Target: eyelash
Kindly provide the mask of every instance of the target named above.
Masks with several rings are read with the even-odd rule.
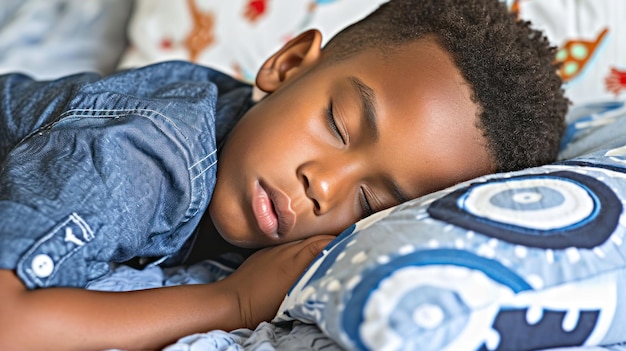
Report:
[[[374,212],[367,198],[367,196],[363,187],[360,188],[361,198],[361,206],[363,210],[364,214],[364,218],[373,214]]]
[[[333,104],[331,100],[327,108],[326,114],[327,120],[329,127],[334,134],[342,141],[342,143],[346,144],[346,138],[342,134],[339,129],[336,122],[333,111]],[[364,189],[361,186],[360,190],[361,206],[365,217],[369,216],[374,213],[366,194]]]
[[[331,101],[328,106],[326,112],[326,116],[329,127],[334,134],[341,140],[343,144],[346,144],[346,139],[339,129],[337,125],[333,110],[333,105],[332,101]]]

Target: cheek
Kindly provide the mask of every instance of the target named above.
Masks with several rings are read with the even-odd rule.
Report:
[[[275,162],[279,162],[283,159],[313,154],[318,150],[336,141],[323,124],[323,118],[320,112],[315,111],[307,105],[295,106],[291,105],[264,119],[267,114],[252,116],[256,118],[247,125],[245,134],[252,152],[261,153],[268,157],[273,158]]]

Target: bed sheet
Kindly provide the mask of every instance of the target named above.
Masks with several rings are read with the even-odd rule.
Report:
[[[342,350],[342,348],[326,335],[315,325],[296,322],[274,324],[265,322],[260,324],[255,330],[241,329],[229,332],[218,330],[209,331],[206,333],[194,334],[183,337],[175,343],[163,349],[165,351],[240,351],[249,350],[262,351],[285,350],[322,350],[327,351]],[[163,268],[153,265],[140,270],[123,265],[119,265],[107,276],[92,283],[87,289],[106,291],[126,291],[187,284],[198,284],[215,282],[230,274],[241,259],[233,255],[226,255],[218,261],[207,260],[188,266],[181,266],[170,268]]]

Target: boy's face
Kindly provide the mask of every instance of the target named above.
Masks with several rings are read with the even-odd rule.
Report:
[[[318,234],[337,234],[364,216],[471,178],[491,172],[495,167],[488,155],[485,140],[477,126],[477,106],[472,102],[470,89],[447,53],[434,43],[424,40],[394,50],[385,56],[378,50],[367,50],[343,60],[329,64],[320,64],[325,57],[319,48],[319,32],[310,32],[308,37],[294,39],[292,52],[285,48],[268,61],[257,77],[259,87],[272,93],[251,109],[234,128],[220,155],[216,186],[209,210],[216,228],[228,242],[243,247],[261,247],[301,239]]]

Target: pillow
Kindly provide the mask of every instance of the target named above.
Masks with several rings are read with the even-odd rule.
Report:
[[[319,28],[326,41],[345,26],[363,17],[387,0],[360,1],[355,0],[238,0],[215,2],[204,0],[173,1],[164,0],[137,0],[128,33],[130,44],[120,64],[121,69],[171,59],[184,59],[211,66],[241,79],[252,82],[260,66],[270,54],[295,35],[308,28]],[[536,28],[543,30],[553,44],[559,47],[558,59],[564,62],[561,71],[568,97],[577,104],[618,98],[623,99],[626,95],[626,45],[622,44],[626,34],[626,22],[622,19],[626,10],[626,2],[618,0],[503,0],[525,20],[530,20]]]
[[[529,350],[562,346],[603,345],[626,341],[626,219],[624,212],[626,189],[626,107],[622,101],[582,106],[572,112],[564,152],[584,151],[589,153],[541,167],[481,177],[408,202],[366,218],[345,231],[314,261],[285,298],[274,322],[297,320],[316,324],[339,344],[349,349],[392,350]]]
[[[623,41],[626,36],[626,22],[623,17],[626,12],[626,1],[616,0],[509,0],[513,7],[518,10],[521,18],[532,22],[533,26],[544,31],[552,43],[558,47],[557,59],[563,62],[560,72],[565,82],[566,94],[576,104],[615,99],[624,99],[626,95],[626,46]]]
[[[130,45],[120,64],[120,68],[133,67],[164,60],[177,59],[188,60],[213,67],[230,75],[249,82],[253,82],[258,70],[265,60],[291,38],[309,28],[318,28],[326,41],[343,27],[365,16],[386,0],[370,0],[366,2],[359,0],[234,0],[224,1],[193,0],[183,1],[155,0],[137,0],[128,31]]]

